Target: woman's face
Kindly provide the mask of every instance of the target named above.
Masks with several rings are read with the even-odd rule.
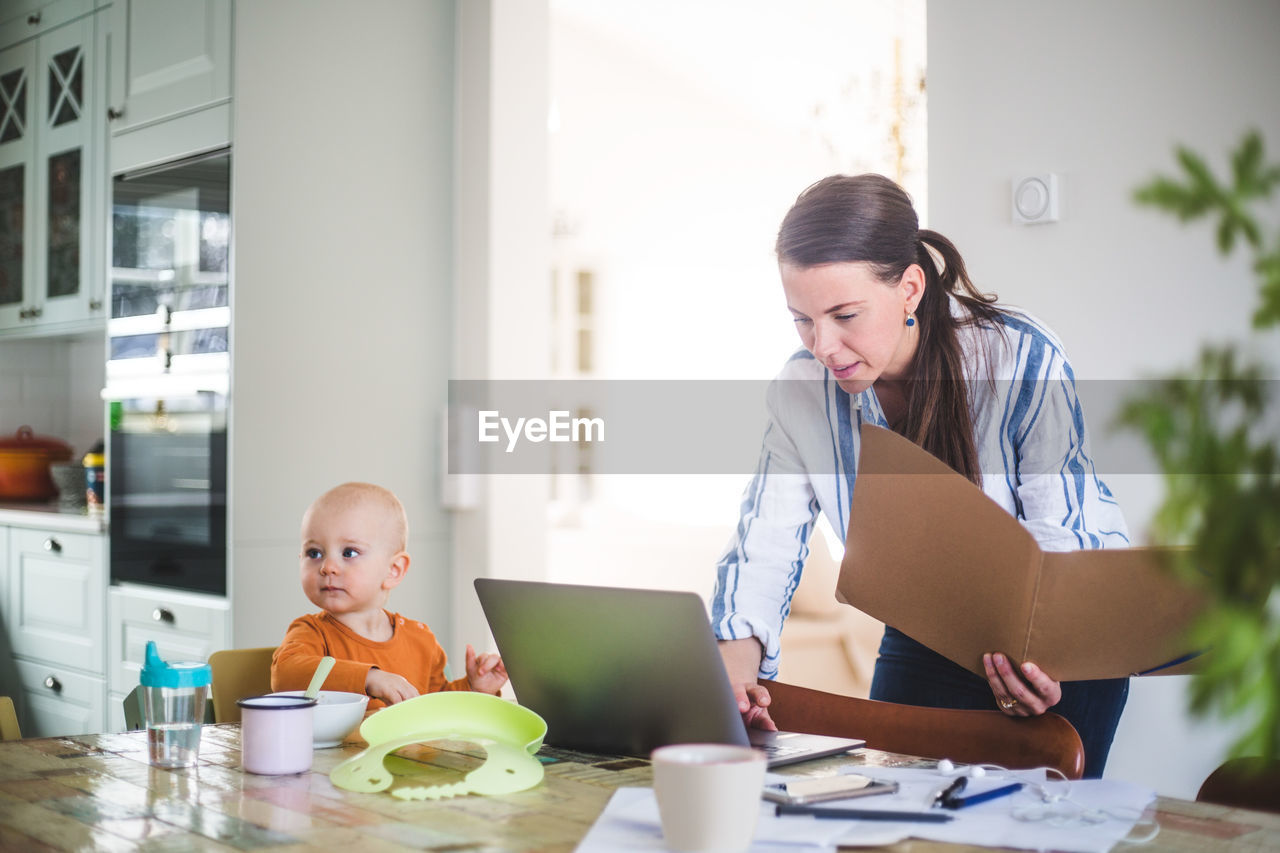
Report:
[[[913,263],[898,281],[887,284],[876,277],[867,262],[843,262],[810,267],[781,265],[781,277],[787,303],[804,347],[832,373],[840,387],[851,394],[861,393],[879,379],[904,379],[917,343],[917,326],[907,327],[905,317],[917,307],[924,290],[923,270]]]

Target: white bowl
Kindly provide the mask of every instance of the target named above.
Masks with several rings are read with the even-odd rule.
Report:
[[[364,694],[324,690],[320,690],[314,711],[313,722],[313,746],[318,749],[338,746],[358,727],[363,720],[369,697]],[[270,695],[300,696],[306,691],[283,691]]]

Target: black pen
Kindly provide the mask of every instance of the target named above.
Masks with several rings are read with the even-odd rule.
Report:
[[[1023,787],[1023,783],[1018,782],[962,798],[954,797],[947,798],[942,801],[943,808],[956,809],[963,808],[1015,793]]]
[[[935,812],[896,811],[886,810],[869,810],[831,807],[784,804],[777,804],[775,814],[779,816],[786,815],[807,815],[817,818],[827,818],[836,819],[938,823],[951,821],[953,817],[947,814]]]

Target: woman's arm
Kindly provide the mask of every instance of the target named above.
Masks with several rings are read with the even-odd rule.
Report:
[[[820,402],[810,398],[823,386],[819,379],[771,384],[767,400],[769,415],[756,472],[743,494],[738,525],[717,567],[717,581],[711,601],[712,624],[729,677],[747,724],[763,728],[774,728],[765,711],[769,694],[757,684],[759,677],[771,678],[777,675],[780,633],[809,550],[807,544],[819,511],[814,486],[785,423],[808,417],[820,423],[825,421]]]

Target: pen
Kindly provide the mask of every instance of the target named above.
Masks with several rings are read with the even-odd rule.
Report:
[[[962,798],[952,797],[941,800],[944,808],[957,809],[977,804],[1015,793],[1023,787],[1023,783],[1018,782]]]
[[[882,810],[871,810],[784,804],[777,804],[775,815],[807,815],[817,818],[832,818],[836,819],[939,823],[951,821],[953,816],[942,813]]]

